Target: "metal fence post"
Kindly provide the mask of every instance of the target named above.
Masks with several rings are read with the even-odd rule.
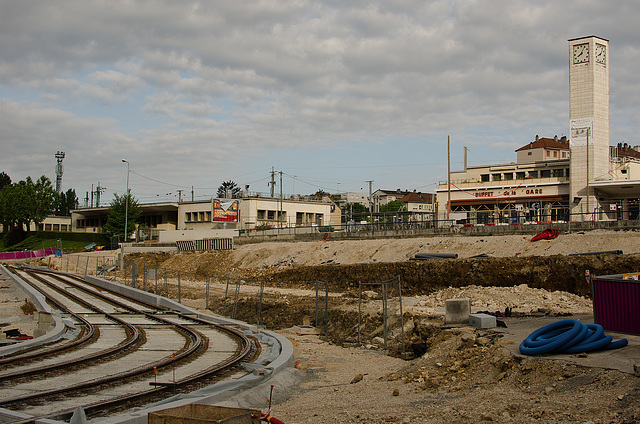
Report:
[[[383,321],[384,343],[384,347],[386,351],[387,349],[387,313],[388,303],[387,282],[383,282]]]
[[[402,299],[401,286],[401,280],[400,275],[397,276],[398,286],[399,299],[400,313],[401,320],[402,336],[402,352],[405,353],[405,335],[403,317]]]
[[[264,278],[260,283],[260,296],[258,308],[258,314],[257,325],[260,325],[261,317],[261,312],[263,300],[264,287],[265,283]]]
[[[209,292],[211,276],[206,279],[206,292],[205,309],[208,310],[209,308]]]
[[[164,277],[165,293],[165,297],[169,297],[168,287],[167,274],[167,270],[165,266],[164,271]]]
[[[325,281],[325,316],[324,331],[324,335],[328,337],[328,316],[329,296],[329,283]]]
[[[362,293],[362,283],[360,280],[358,283],[359,290],[358,293],[358,325],[357,342],[360,346],[361,342],[361,313]]]
[[[238,299],[240,286],[244,280],[236,279],[235,293],[234,296],[234,304],[232,316],[232,319],[236,319],[237,313],[237,311]]]

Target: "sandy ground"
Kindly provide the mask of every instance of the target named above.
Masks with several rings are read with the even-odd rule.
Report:
[[[588,316],[591,312],[591,300],[563,292],[550,292],[518,284],[510,288],[478,287],[449,288],[426,296],[404,298],[403,309],[413,317],[405,326],[414,334],[420,334],[429,348],[425,356],[409,361],[386,355],[377,346],[346,347],[326,341],[315,335],[302,335],[291,329],[278,330],[293,342],[297,366],[289,370],[287,378],[274,378],[273,416],[287,423],[464,423],[487,422],[523,423],[627,423],[640,422],[640,379],[631,372],[591,366],[599,357],[597,353],[585,355],[590,360],[581,362],[580,355],[568,361],[551,357],[533,358],[514,355],[514,343],[491,329],[443,328],[444,301],[450,298],[469,297],[472,302],[472,311],[501,311],[506,307],[528,314],[543,310],[549,313]],[[640,233],[632,231],[597,231],[561,235],[556,240],[531,242],[529,236],[453,237],[350,241],[291,243],[272,242],[240,245],[224,256],[209,255],[206,260],[221,262],[218,266],[262,269],[333,263],[352,264],[356,263],[405,261],[418,252],[456,253],[462,258],[483,254],[500,257],[537,255],[542,256],[620,250],[626,253],[640,253]],[[183,280],[183,293],[192,292],[182,302],[204,311],[203,283]],[[270,289],[270,294],[293,306],[298,298],[314,296],[315,292],[296,289]],[[257,401],[236,406],[266,409],[267,388]],[[203,267],[197,254],[187,254],[179,261],[191,261],[193,268]],[[77,263],[103,256],[105,251],[83,256]],[[374,306],[380,301],[376,292],[366,294]],[[57,266],[64,270],[64,261]]]
[[[515,235],[472,237],[428,237],[378,240],[332,241],[330,235],[327,241],[297,243],[293,242],[270,242],[240,245],[233,251],[231,258],[240,267],[264,267],[292,265],[317,265],[329,263],[351,264],[365,262],[394,262],[407,260],[419,252],[428,253],[454,253],[463,258],[484,254],[495,257],[566,255],[572,253],[579,253],[622,250],[624,254],[640,253],[640,232],[630,231],[593,230],[595,231],[560,234],[555,240],[531,241],[532,236]]]

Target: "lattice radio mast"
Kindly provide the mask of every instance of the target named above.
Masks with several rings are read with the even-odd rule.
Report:
[[[57,164],[55,169],[56,175],[56,193],[60,193],[62,189],[62,178],[64,170],[64,168],[62,164],[62,162],[65,157],[65,153],[63,152],[58,151],[55,155],[56,161],[57,159]]]

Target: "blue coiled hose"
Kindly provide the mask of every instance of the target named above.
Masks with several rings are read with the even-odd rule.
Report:
[[[569,319],[559,321],[549,324],[534,331],[521,343],[519,348],[521,353],[527,355],[536,355],[552,353],[560,353],[571,354],[599,350],[619,348],[628,345],[628,339],[622,339],[612,343],[612,336],[605,336],[603,326],[596,324],[584,324],[577,320],[573,319]]]

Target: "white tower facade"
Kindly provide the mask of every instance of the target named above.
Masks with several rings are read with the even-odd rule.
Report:
[[[571,154],[570,159],[570,204],[572,213],[590,214],[601,207],[589,184],[590,181],[608,179],[609,165],[609,41],[595,36],[569,39],[570,137]],[[584,219],[591,219],[594,215],[588,215]]]

